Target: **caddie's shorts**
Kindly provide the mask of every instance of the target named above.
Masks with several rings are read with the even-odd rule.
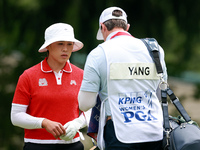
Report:
[[[129,144],[120,142],[116,137],[114,129],[113,122],[112,120],[108,120],[104,128],[104,132],[105,148],[106,146],[105,150],[161,150],[162,146],[162,140],[160,141],[153,142],[137,143],[133,143]]]
[[[84,150],[84,148],[83,144],[79,141],[79,142],[68,144],[41,144],[29,143],[25,143],[23,150]]]

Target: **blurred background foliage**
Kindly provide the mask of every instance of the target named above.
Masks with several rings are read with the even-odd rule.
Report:
[[[52,24],[59,22],[64,22],[70,24],[74,27],[75,37],[84,43],[84,48],[80,51],[73,53],[70,61],[83,69],[87,54],[101,42],[96,40],[96,35],[98,28],[98,20],[101,13],[106,7],[114,6],[118,6],[124,9],[128,15],[128,21],[131,25],[129,32],[135,37],[139,38],[152,37],[156,38],[165,51],[165,58],[169,76],[181,78],[197,84],[197,92],[195,96],[199,98],[200,67],[198,62],[200,57],[200,6],[199,1],[179,0],[93,0],[16,0],[0,0],[0,113],[1,125],[0,132],[0,150],[14,150],[22,149],[21,145],[23,142],[23,130],[17,127],[12,126],[10,119],[10,109],[13,96],[18,77],[22,74],[24,70],[38,63],[45,58],[46,54],[38,53],[38,50],[44,41],[44,32],[46,28]]]

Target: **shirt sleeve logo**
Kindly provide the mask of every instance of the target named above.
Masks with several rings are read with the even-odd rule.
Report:
[[[39,80],[39,86],[48,86],[47,80],[44,78],[40,79]]]

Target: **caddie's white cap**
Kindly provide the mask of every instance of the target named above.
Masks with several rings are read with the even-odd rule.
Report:
[[[46,52],[47,50],[47,48],[46,47],[51,44],[58,41],[67,41],[74,42],[74,44],[72,52],[80,50],[83,46],[83,43],[80,41],[76,39],[75,39],[74,35],[74,31],[72,26],[68,24],[62,23],[58,23],[54,24],[48,27],[45,31],[45,41],[43,45],[42,45],[38,51],[41,52]]]
[[[99,28],[97,34],[97,40],[103,40],[103,36],[101,30],[101,25],[100,23],[103,23],[108,20],[113,19],[121,19],[125,21],[127,24],[127,16],[124,10],[118,7],[110,7],[106,9],[101,13],[100,19],[99,17]],[[118,10],[122,11],[122,16],[117,17],[112,15],[112,14],[114,10]]]

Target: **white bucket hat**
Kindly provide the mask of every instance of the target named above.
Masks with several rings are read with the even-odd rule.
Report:
[[[101,23],[103,23],[108,20],[113,19],[121,19],[125,21],[127,23],[128,23],[127,20],[127,16],[124,10],[118,7],[110,7],[106,9],[105,9],[102,13],[99,19],[99,27],[96,38],[98,39],[96,40],[103,40],[103,36],[101,30]],[[118,10],[122,11],[122,16],[117,17],[112,15],[112,14],[114,10]]]
[[[51,44],[58,41],[69,41],[74,42],[74,44],[72,52],[78,51],[79,50],[83,47],[83,43],[80,41],[74,38],[74,31],[71,25],[63,23],[58,23],[54,24],[48,27],[45,31],[45,41],[43,45],[42,45],[38,51],[41,52],[46,52],[47,50],[47,48],[46,47]]]

